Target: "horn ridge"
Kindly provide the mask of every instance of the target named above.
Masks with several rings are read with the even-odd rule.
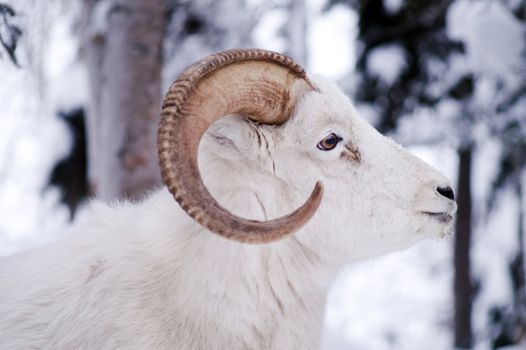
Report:
[[[258,49],[234,49],[217,53],[195,63],[186,69],[170,87],[163,100],[160,125],[158,132],[158,153],[163,181],[183,210],[197,222],[211,231],[224,237],[241,242],[256,243],[270,242],[281,238],[298,230],[314,215],[321,201],[323,190],[321,183],[317,183],[308,200],[300,207],[290,214],[277,219],[266,221],[249,220],[234,215],[220,205],[210,194],[203,182],[197,164],[197,152],[200,139],[210,125],[226,114],[242,114],[255,121],[268,124],[280,124],[286,121],[291,115],[298,97],[308,90],[316,90],[301,66],[285,55],[270,51]]]

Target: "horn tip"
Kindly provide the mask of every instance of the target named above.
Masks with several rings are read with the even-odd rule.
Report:
[[[324,187],[322,182],[321,181],[317,181],[311,195],[312,198],[321,200],[322,197],[324,192]]]

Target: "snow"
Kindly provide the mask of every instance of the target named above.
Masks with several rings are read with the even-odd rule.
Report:
[[[348,344],[352,344],[353,348],[366,350],[401,349],[421,349],[425,343],[427,349],[445,349],[450,341],[447,316],[451,311],[451,295],[448,284],[451,277],[449,240],[441,242],[429,242],[403,252],[399,252],[367,262],[354,265],[343,272],[333,288],[329,301],[327,316],[327,327],[334,333],[341,333]]]
[[[449,125],[443,121],[448,115],[457,116],[459,112],[459,107],[457,103],[452,100],[445,100],[434,108],[428,107],[418,107],[410,116],[406,116],[400,119],[396,133],[397,139],[401,140],[405,143],[410,144],[426,144],[439,142],[447,138],[451,134]]]
[[[337,79],[344,77],[352,70],[355,64],[355,44],[357,33],[357,24],[358,18],[356,12],[343,5],[336,5],[324,12],[325,0],[313,0],[306,3],[306,17],[309,24],[307,31],[307,59],[306,68],[312,74],[322,74]],[[252,36],[255,46],[280,52],[286,51],[288,44],[283,29],[288,19],[288,15],[285,8],[279,7],[267,11],[263,14],[253,32]]]
[[[201,0],[199,1],[182,1],[177,11],[172,12],[173,17],[167,25],[164,43],[164,61],[162,83],[162,90],[166,91],[179,74],[189,65],[205,56],[218,51],[235,48],[254,47],[253,39],[259,40],[258,45],[268,49],[277,48],[273,40],[280,41],[276,28],[270,26],[267,30],[273,34],[267,35],[264,30],[254,37],[254,28],[257,29],[258,15],[263,15],[268,3],[253,1],[248,5],[242,0],[233,0],[226,2],[211,0]],[[200,31],[188,36],[184,28],[187,17],[192,14],[198,15],[203,25]],[[269,26],[277,25],[278,20],[270,18]],[[216,14],[228,14],[228,16],[220,16]]]
[[[65,208],[59,204],[59,195],[57,189],[46,189],[47,177],[55,163],[69,152],[71,142],[69,134],[64,124],[54,114],[59,107],[68,107],[72,102],[81,103],[85,98],[85,77],[70,75],[68,71],[69,63],[76,58],[72,48],[75,44],[66,28],[69,26],[67,17],[60,16],[52,23],[36,23],[46,16],[27,12],[30,8],[27,3],[20,10],[26,28],[31,28],[26,35],[32,37],[22,43],[20,54],[22,68],[17,68],[5,60],[0,60],[0,75],[3,81],[0,87],[0,99],[2,103],[0,111],[0,214],[0,255],[5,255],[36,245],[44,244],[60,237],[68,224],[69,214]],[[43,46],[40,42],[35,48],[34,43],[45,39],[45,33],[34,32],[49,25],[51,35],[47,41],[53,51],[42,51],[42,61],[35,57]],[[49,5],[46,9],[48,14],[55,16],[59,12]],[[38,3],[36,10],[43,10]]]
[[[470,66],[476,71],[497,76],[508,79],[516,79],[524,60],[521,56],[524,52],[526,43],[525,37],[526,33],[520,23],[500,1],[480,1],[460,0],[454,2],[447,15],[448,27],[448,33],[451,38],[462,40],[466,45],[467,55]]]
[[[402,0],[383,0],[384,6],[388,13],[394,14],[400,10],[404,4],[404,1]]]
[[[88,89],[88,82],[87,71],[84,65],[78,60],[79,44],[72,30],[74,25],[72,17],[62,17],[60,20],[56,21],[50,29],[49,47],[44,54],[44,69],[48,87],[50,110],[54,111],[59,110],[70,110],[87,104],[89,94]]]
[[[356,103],[355,106],[362,117],[366,119],[371,125],[377,125],[380,121],[380,113],[377,108],[373,104],[363,103]]]
[[[367,61],[367,68],[370,73],[377,76],[388,85],[390,85],[395,81],[406,66],[406,58],[403,50],[397,45],[387,44],[389,45],[383,45],[376,48],[371,52]]]
[[[518,213],[519,206],[514,191],[509,188],[500,194],[497,205],[487,218],[483,215],[487,209],[484,205],[490,193],[490,186],[497,171],[496,166],[500,149],[499,143],[489,137],[485,142],[480,143],[478,151],[475,155],[473,172],[477,174],[473,182],[473,189],[476,218],[484,217],[478,222],[473,240],[472,258],[473,262],[473,272],[475,279],[481,283],[473,309],[473,321],[476,334],[485,334],[489,321],[489,310],[495,306],[509,306],[512,299],[512,288],[509,276],[509,265],[517,251]]]
[[[108,25],[108,17],[112,4],[111,2],[107,1],[102,1],[104,2],[97,3],[94,8],[93,14],[90,25],[90,31],[89,35],[92,36],[96,35],[99,33],[103,33],[107,31]]]
[[[309,55],[307,68],[309,72],[316,74],[321,74],[337,79],[342,77],[349,73],[355,64],[355,40],[357,36],[357,14],[344,5],[337,5],[332,7],[328,12],[319,14],[317,17],[311,19],[308,31],[307,47]]]
[[[287,47],[287,40],[280,34],[280,30],[284,25],[288,18],[288,15],[284,8],[276,8],[278,9],[273,9],[265,13],[261,18],[252,35],[256,47],[259,47],[279,52],[284,52]]]

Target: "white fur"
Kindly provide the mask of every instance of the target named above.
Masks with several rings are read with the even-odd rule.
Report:
[[[139,203],[91,203],[88,214],[74,226],[71,234],[63,241],[0,259],[0,349],[318,349],[326,295],[332,279],[343,264],[407,247],[425,238],[442,237],[450,231],[450,223],[443,223],[419,212],[454,212],[455,204],[436,193],[436,186],[445,186],[449,183],[441,174],[381,135],[362,119],[348,100],[336,87],[320,78],[315,78],[322,93],[310,92],[299,102],[294,117],[281,127],[258,125],[237,117],[226,117],[212,126],[200,147],[200,166],[205,182],[216,199],[237,215],[264,220],[286,214],[303,203],[318,179],[324,183],[325,193],[319,210],[303,229],[290,238],[267,245],[246,245],[226,240],[206,231],[187,216],[163,187]],[[337,132],[344,140],[332,151],[320,151],[315,145],[329,132]],[[360,152],[360,161],[340,157],[347,143]]]

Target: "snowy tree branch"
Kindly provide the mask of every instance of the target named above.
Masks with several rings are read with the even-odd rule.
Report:
[[[22,31],[17,25],[13,24],[13,18],[17,15],[13,8],[6,4],[0,2],[0,44],[8,55],[11,61],[17,66],[20,66],[16,57],[16,50],[19,38],[22,34]]]

